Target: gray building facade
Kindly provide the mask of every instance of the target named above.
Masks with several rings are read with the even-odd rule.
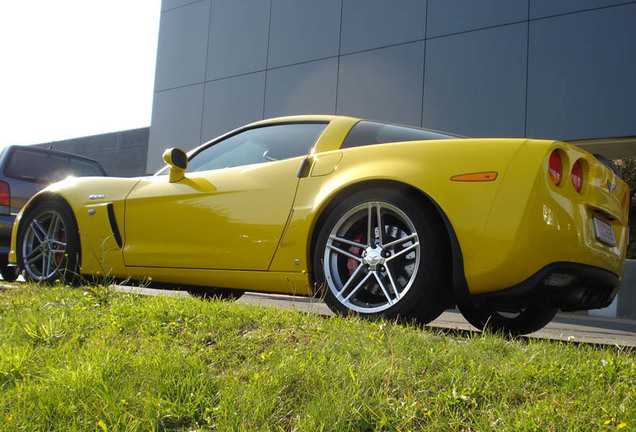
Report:
[[[153,111],[147,165],[149,172],[162,167],[161,151],[169,146],[189,149],[239,125],[264,118],[295,114],[344,114],[438,129],[470,136],[553,138],[563,140],[593,140],[604,144],[608,138],[623,137],[621,148],[636,155],[636,17],[636,1],[596,0],[242,0],[163,0],[159,39]]]

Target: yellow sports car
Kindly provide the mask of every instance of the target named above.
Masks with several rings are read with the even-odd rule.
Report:
[[[446,308],[456,304],[471,324],[519,334],[534,331],[548,323],[558,310],[595,309],[609,304],[617,293],[626,250],[629,189],[609,164],[580,149],[559,141],[523,139],[469,139],[429,130],[338,116],[296,116],[261,121],[236,129],[187,153],[171,148],[162,155],[168,166],[153,176],[137,178],[73,178],[54,184],[34,196],[19,214],[13,230],[11,261],[24,269],[27,279],[48,282],[81,274],[146,280],[223,297],[236,297],[245,290],[302,295],[321,295],[334,312],[432,321]]]

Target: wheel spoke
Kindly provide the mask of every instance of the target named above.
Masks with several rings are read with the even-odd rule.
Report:
[[[53,215],[49,224],[49,228],[47,232],[47,237],[50,238],[54,237],[58,229],[61,220],[57,214],[56,214],[54,215]]]
[[[349,286],[355,279],[358,274],[364,266],[362,265],[358,265],[358,266],[339,292],[338,294],[340,298],[342,298],[342,294],[346,291]]]
[[[363,262],[361,258],[346,251],[337,247],[332,244],[327,244],[327,247],[335,252],[339,253],[347,257],[355,260],[359,262]]]
[[[330,235],[329,238],[332,242],[334,241],[347,244],[361,249],[365,249],[366,245],[340,237],[339,237],[335,235]]]
[[[351,297],[355,294],[363,287],[365,283],[370,277],[372,273],[370,272],[369,272],[358,285],[356,285],[346,298],[342,299],[343,303],[344,303],[348,302]],[[342,298],[341,295],[340,298]]]
[[[381,207],[380,203],[375,202],[376,214],[376,218],[379,242],[379,245],[382,246],[383,244],[383,227],[381,213]]]
[[[36,219],[32,220],[29,226],[37,239],[40,243],[44,242],[46,238],[46,229],[45,231],[43,227]]]
[[[30,253],[25,256],[25,260],[30,260],[33,256],[37,254],[41,254],[41,245],[38,245],[37,247],[33,249]]]
[[[400,298],[400,295],[398,291],[397,286],[395,283],[388,265],[385,264],[385,270],[387,274],[388,278],[390,282],[393,293],[395,294],[396,300]]]
[[[42,257],[43,257],[43,255],[40,249],[35,249],[30,255],[29,253],[29,257],[26,259],[25,264],[28,265],[32,263]],[[37,254],[33,256],[33,252],[37,252]]]
[[[65,242],[57,241],[59,240],[50,239],[49,242],[50,245],[55,245],[60,247],[64,249],[66,248],[66,244]]]
[[[368,203],[367,208],[367,243],[369,246],[373,246],[372,237],[373,226],[372,221],[372,203]]]
[[[42,267],[40,275],[40,276],[43,280],[46,276],[46,271],[48,268],[47,258],[48,258],[47,254],[42,253]]]
[[[419,246],[419,242],[415,242],[414,244],[405,248],[389,257],[384,260],[387,262],[393,259],[410,251],[418,247]]]
[[[54,259],[54,255],[52,251],[50,251],[48,255],[48,270],[46,276],[47,277],[48,277],[55,271],[57,267],[57,263]]]
[[[416,239],[418,234],[414,233],[407,236],[393,241],[383,246],[386,249],[388,249],[395,246],[400,245],[409,241],[409,240]]]
[[[374,271],[371,273],[373,273],[379,285],[387,300],[389,304],[389,305],[393,305],[393,301],[390,296],[383,282],[377,272],[378,271]]]

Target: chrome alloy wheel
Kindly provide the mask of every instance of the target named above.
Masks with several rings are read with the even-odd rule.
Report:
[[[375,313],[384,311],[396,304],[403,298],[412,286],[416,278],[420,260],[420,246],[418,234],[413,223],[405,213],[395,206],[386,202],[374,201],[360,204],[347,211],[334,225],[328,237],[323,258],[324,271],[327,284],[331,292],[342,305],[351,310],[363,313]]]
[[[31,219],[30,223],[26,228],[21,246],[21,250],[24,268],[30,278],[34,280],[44,281],[52,278],[60,269],[65,257],[67,246],[67,234],[66,227],[61,215],[56,210],[45,210]]]

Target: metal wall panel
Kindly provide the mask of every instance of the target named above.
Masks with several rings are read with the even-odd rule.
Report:
[[[207,62],[206,80],[211,80],[265,70],[267,59],[269,24],[270,1],[228,0],[214,0],[212,5]]]
[[[205,95],[203,111],[203,124],[200,142],[203,142],[244,124],[262,119],[263,114],[265,83],[265,71],[251,74],[205,83]]]
[[[201,1],[202,0],[162,0],[162,5],[160,10],[165,11],[173,9],[194,3]]]
[[[528,103],[527,132],[529,136],[565,139],[578,139],[636,135],[636,123],[634,116],[636,105],[636,4],[595,10],[534,21],[530,25],[530,48],[528,82]]]
[[[337,108],[337,114],[358,116],[419,126],[421,121],[423,64],[424,56],[424,41],[342,56],[340,61]]]
[[[528,0],[482,0],[478,1],[464,0],[429,0],[428,10],[427,33],[428,38],[474,30],[528,20]]]
[[[199,84],[155,93],[147,163],[148,172],[153,172],[165,165],[160,156],[166,148],[177,147],[187,150],[200,143],[203,97],[204,84]]]
[[[546,0],[531,0],[530,5],[530,19],[533,19],[586,10],[608,6],[613,6],[630,2],[623,0]]]
[[[337,56],[339,51],[340,20],[341,14],[341,0],[300,1],[296,0],[272,0],[271,21],[268,64],[269,68],[277,67]]]
[[[525,111],[527,23],[500,27],[434,39],[427,42],[423,113],[422,123],[424,127],[448,131],[471,136],[523,136]]]
[[[345,54],[425,39],[426,28],[426,0],[401,0],[396,8],[396,3],[385,0],[343,0],[341,54]]]
[[[267,71],[267,79],[264,118],[302,113],[323,114],[333,114],[335,111],[338,68],[338,58],[332,58]]]
[[[207,0],[161,13],[155,82],[155,91],[203,82],[205,74],[210,6],[211,0]]]

